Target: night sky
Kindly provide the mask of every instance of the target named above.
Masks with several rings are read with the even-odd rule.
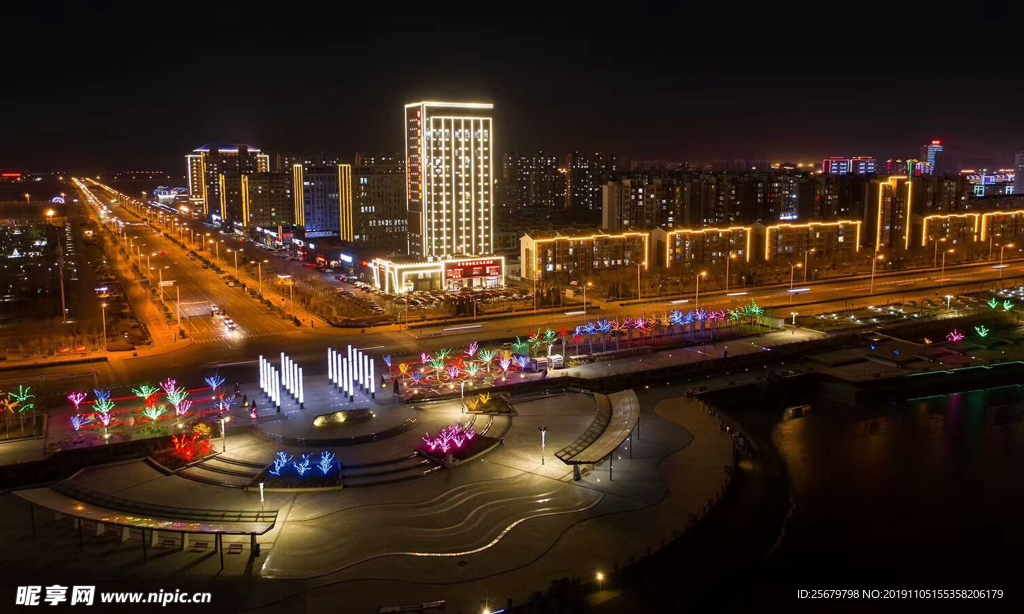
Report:
[[[184,173],[183,154],[206,142],[247,142],[271,153],[324,151],[350,156],[357,151],[402,151],[402,104],[424,98],[494,102],[499,152],[601,150],[640,159],[703,161],[748,158],[810,162],[832,154],[916,158],[924,141],[939,137],[957,149],[964,165],[1007,166],[1024,143],[1021,71],[967,37],[985,37],[985,28],[966,28],[947,15],[944,34],[936,24],[900,27],[899,38],[879,15],[857,24],[833,16],[771,25],[714,12],[667,16],[611,14],[537,21],[530,10],[509,10],[502,19],[365,17],[343,10],[343,2],[308,11],[309,3],[278,3],[240,13],[217,11],[212,3],[169,13],[150,8],[106,12],[87,3],[69,4],[62,9],[9,7],[0,41],[7,66],[0,98],[0,169],[107,171],[144,168]]]

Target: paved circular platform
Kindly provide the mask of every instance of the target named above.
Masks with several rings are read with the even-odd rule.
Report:
[[[332,422],[319,427],[314,425],[315,418],[325,413],[312,409],[307,409],[300,415],[291,412],[286,420],[267,421],[259,423],[256,427],[263,434],[282,443],[297,445],[308,445],[313,444],[327,446],[352,445],[377,441],[404,433],[415,427],[422,420],[422,412],[404,405],[389,405],[387,406],[370,408],[373,414],[372,418],[340,423]]]

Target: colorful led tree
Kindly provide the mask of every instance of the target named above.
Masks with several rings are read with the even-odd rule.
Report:
[[[561,354],[565,357],[566,349],[566,344],[571,335],[570,331],[563,327],[558,334],[558,338],[561,343]]]
[[[193,403],[192,401],[182,399],[178,404],[174,405],[177,417],[182,418],[186,417]]]
[[[1013,309],[1014,305],[1013,301],[1008,300],[1004,300],[1002,305],[1005,312],[1006,311],[1010,311]]]
[[[111,413],[115,406],[114,402],[108,399],[104,399],[96,402],[93,407],[94,407],[96,414],[96,418],[102,423],[104,427],[108,427],[111,421],[112,415]]]
[[[411,377],[413,379],[414,383],[418,385],[422,379],[423,379],[424,375],[423,371],[417,370],[412,372]]]
[[[154,425],[160,417],[162,415],[166,412],[165,408],[156,406],[155,404],[151,404],[143,410],[143,416],[151,420],[153,425]]]
[[[187,434],[172,436],[172,441],[174,445],[176,454],[181,458],[187,462],[206,456],[212,449],[212,443],[208,436],[204,436],[203,431],[196,431]]]
[[[388,368],[389,372],[390,371],[392,366],[393,360],[391,355],[385,355],[383,358],[383,362],[385,363]]]
[[[422,354],[421,352],[420,360],[421,364],[425,365],[429,364],[432,360],[432,356],[428,353],[427,352],[423,352]]]
[[[543,336],[543,342],[547,347],[547,354],[550,355],[551,354],[551,350],[558,337],[557,333],[551,329],[547,329]]]
[[[485,349],[479,353],[479,360],[483,362],[485,366],[486,372],[489,373],[489,369],[490,365],[497,355],[495,351],[490,349]]]
[[[311,467],[311,453],[305,453],[301,455],[301,461],[292,463],[295,468],[297,472],[300,476],[305,476],[306,473],[310,471]]]
[[[975,330],[979,336],[979,337],[984,338],[988,336],[990,331],[988,328],[983,325],[979,326],[975,326]]]
[[[410,365],[407,363],[400,363],[398,368],[401,375],[404,376],[408,376],[410,369]]]
[[[512,361],[509,357],[503,356],[499,361],[499,366],[503,373],[503,379],[507,379],[507,372],[511,365]]]
[[[20,384],[17,391],[8,393],[8,395],[18,402],[17,409],[22,431],[24,431],[24,414],[29,411],[35,409],[34,400],[35,396],[31,391],[31,387],[26,387]]]
[[[79,414],[73,415],[70,420],[73,428],[77,436],[82,427],[88,424],[89,420],[87,416]]]
[[[524,370],[530,363],[530,357],[525,355],[517,355],[514,359],[516,364],[520,369]]]
[[[221,395],[218,400],[218,407],[219,411],[223,412],[227,412],[231,408],[234,403],[234,398],[229,396]]]
[[[993,297],[988,301],[987,300],[987,305],[992,309],[996,309],[998,308],[1000,303],[999,302],[997,298]]]
[[[529,354],[536,356],[536,350],[541,341],[541,334],[539,328],[535,333],[531,333],[528,337],[527,342],[529,346],[530,350]]]
[[[327,475],[333,466],[336,455],[328,451],[323,451],[317,464],[318,467],[324,475]]]
[[[471,363],[465,367],[465,371],[467,375],[471,378],[475,379],[478,374],[480,370],[480,366],[476,363]]]
[[[76,391],[69,393],[67,397],[73,404],[77,413],[79,410],[80,404],[87,398],[87,393],[80,391]]]
[[[450,381],[454,382],[459,375],[461,370],[458,366],[452,365],[447,368],[447,373],[449,377]]]
[[[149,401],[152,396],[159,392],[159,389],[153,386],[146,384],[144,384],[132,390],[134,395],[141,399],[144,403]]]
[[[512,346],[513,352],[520,354],[525,354],[529,352],[529,346],[528,342],[522,340],[517,336],[515,341]]]
[[[431,360],[430,365],[434,370],[436,379],[440,381],[441,377],[441,373],[445,366],[445,361],[443,357],[438,356]]]
[[[443,453],[446,454],[454,448],[459,450],[468,442],[477,436],[473,427],[466,429],[462,425],[457,423],[442,429],[435,437],[431,437],[428,432],[422,439],[429,450],[433,452],[438,450]]]
[[[212,397],[217,397],[219,388],[224,384],[225,380],[226,379],[218,374],[214,374],[214,375],[206,377],[205,381],[212,390]]]
[[[94,389],[93,391],[96,402],[110,401],[113,392],[109,389]]]
[[[961,342],[964,338],[963,334],[954,329],[954,330],[947,334],[947,340],[951,342],[956,344]]]
[[[280,476],[281,470],[294,458],[283,451],[277,452],[273,461],[273,469],[270,470],[269,473],[276,476]]]
[[[17,413],[17,409],[20,404],[9,394],[5,394],[3,399],[0,402],[0,409],[5,415],[5,423],[7,432],[10,433],[10,424],[11,416]]]
[[[164,390],[165,393],[170,394],[176,387],[176,379],[172,378],[168,378],[163,382],[160,383],[160,387]]]
[[[445,348],[437,351],[436,356],[442,359],[442,360],[446,360],[450,357],[452,353],[452,349],[448,348]]]
[[[468,358],[473,359],[479,349],[479,343],[474,341],[470,344],[464,352]]]

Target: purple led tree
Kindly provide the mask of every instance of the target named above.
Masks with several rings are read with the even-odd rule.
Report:
[[[80,404],[87,398],[87,393],[80,391],[75,391],[70,393],[67,397],[73,404],[77,413],[79,412]]]

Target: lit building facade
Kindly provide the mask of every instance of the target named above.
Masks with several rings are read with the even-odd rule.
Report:
[[[978,240],[981,227],[981,213],[953,213],[949,214],[933,214],[923,216],[920,246],[930,246],[937,241],[944,241],[950,246],[972,243]]]
[[[307,167],[303,164],[297,163],[292,166],[293,194],[296,224],[311,232],[338,234],[344,240],[352,240],[352,166],[344,163],[333,166],[317,166]],[[344,233],[350,238],[345,239]]]
[[[505,219],[511,219],[523,208],[564,209],[566,174],[559,168],[556,156],[541,151],[534,154],[506,154],[502,160],[502,174],[501,183],[503,191],[501,210]]]
[[[982,213],[980,225],[979,240],[988,241],[990,236],[995,239],[1012,240],[1024,236],[1024,210],[1002,210]]]
[[[354,241],[376,252],[390,256],[407,255],[408,243],[407,231],[408,221],[405,197],[405,166],[401,155],[379,155],[357,154],[353,172],[354,177],[353,194]]]
[[[294,216],[291,193],[291,177],[289,173],[279,172],[259,173],[247,178],[247,196],[246,209],[248,213],[248,227],[266,227],[291,226],[294,222]]]
[[[824,222],[810,222],[798,224],[776,224],[765,227],[764,256],[766,262],[778,257],[800,256],[807,252],[813,252],[816,258],[840,260],[860,252],[862,220],[837,220]]]
[[[626,230],[650,229],[661,225],[673,225],[682,220],[677,198],[677,183],[674,178],[659,176],[655,174],[636,173],[626,177],[609,182],[602,187],[602,228],[609,232],[616,232]]]
[[[189,199],[193,211],[200,211],[205,215],[217,214],[222,220],[232,220],[231,215],[240,216],[242,211],[240,196],[240,180],[233,179],[241,176],[269,172],[269,156],[260,152],[258,148],[242,144],[227,145],[207,144],[186,155]],[[221,187],[225,182],[239,185],[229,197],[223,193]]]
[[[753,252],[753,238],[754,234],[752,226],[721,227],[657,229],[652,232],[652,240],[660,261],[662,256],[664,265],[669,268],[690,263],[711,262],[734,256],[738,259],[746,262],[750,262]]]
[[[824,160],[822,164],[822,174],[841,175],[853,174],[860,175],[873,175],[876,171],[876,159],[872,157],[855,157],[851,158],[839,157],[832,157]]]
[[[876,251],[905,250],[910,248],[913,229],[913,216],[921,212],[921,196],[920,179],[916,177],[898,176],[891,176],[885,179],[871,181],[868,186],[868,207],[865,213],[865,225],[868,231],[868,236],[873,239]]]
[[[620,233],[583,232],[576,234],[528,233],[520,238],[521,277],[527,280],[571,282],[578,281],[599,272],[641,265],[645,270],[648,266],[648,247],[650,236],[648,232],[624,232]]]
[[[566,162],[565,209],[575,215],[587,218],[596,218],[602,208],[602,188],[612,175],[622,170],[619,159],[615,156],[603,153],[587,154],[575,152],[568,155]]]
[[[923,146],[921,154],[922,161],[927,163],[928,166],[923,170],[922,174],[935,174],[944,148],[941,140],[933,140]]]
[[[486,256],[488,257],[456,258],[426,262],[415,260],[396,260],[377,258],[370,263],[375,286],[386,293],[399,294],[415,291],[444,290],[456,292],[466,287],[477,288],[496,288],[504,285],[505,261],[504,256]]]
[[[493,252],[493,135],[492,105],[483,103],[419,102],[405,105],[406,159],[406,184],[408,220],[409,254],[417,258],[449,258],[459,255],[485,255]]]

